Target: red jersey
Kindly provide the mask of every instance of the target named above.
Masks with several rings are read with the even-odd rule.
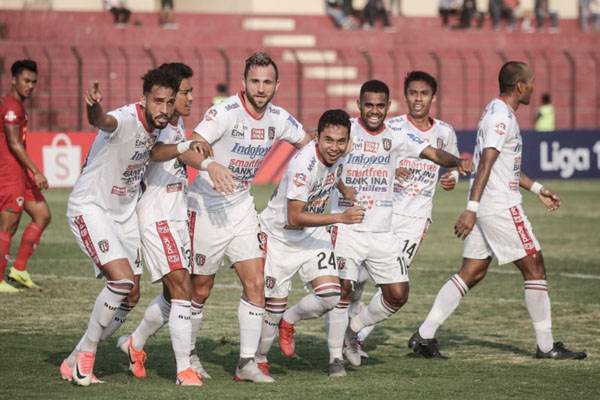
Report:
[[[0,177],[1,175],[0,185],[5,186],[24,181],[26,174],[26,169],[17,159],[10,150],[7,143],[7,138],[5,130],[5,125],[18,125],[20,130],[20,139],[24,147],[26,146],[26,139],[28,116],[21,102],[16,99],[11,92],[2,98],[0,104]]]

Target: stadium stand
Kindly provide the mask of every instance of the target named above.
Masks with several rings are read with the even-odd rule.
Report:
[[[159,28],[156,13],[136,12],[134,18],[140,25],[115,28],[109,13],[97,11],[3,10],[0,17],[5,39],[0,41],[0,71],[2,84],[7,85],[8,68],[16,58],[34,57],[40,65],[40,84],[30,107],[31,130],[88,130],[81,93],[95,79],[99,80],[107,108],[135,100],[139,95],[139,78],[148,68],[166,61],[179,60],[190,64],[196,72],[194,79],[196,106],[187,126],[195,124],[209,105],[217,82],[227,82],[232,91],[240,90],[239,75],[245,58],[254,51],[263,49],[272,53],[280,65],[281,86],[275,102],[294,113],[307,127],[314,127],[324,108],[341,107],[355,115],[355,101],[360,84],[368,78],[385,80],[392,88],[393,114],[403,112],[402,89],[404,74],[410,69],[424,69],[437,76],[441,87],[434,115],[450,122],[458,129],[474,129],[483,105],[498,92],[492,76],[504,60],[516,58],[528,62],[537,73],[538,93],[550,92],[555,100],[557,129],[600,127],[600,57],[597,53],[598,33],[580,33],[576,19],[561,20],[561,34],[510,32],[497,32],[487,28],[480,30],[452,31],[441,29],[438,17],[394,17],[395,32],[376,30],[337,30],[330,18],[324,15],[271,16],[259,15],[175,13],[179,29],[171,30]],[[531,128],[539,96],[534,96],[532,106],[519,112],[522,129]]]

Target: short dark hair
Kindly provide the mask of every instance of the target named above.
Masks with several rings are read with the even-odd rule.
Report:
[[[527,79],[527,64],[523,62],[517,61],[509,61],[503,65],[499,73],[498,79],[499,83],[499,87],[500,93],[505,93],[510,91],[516,86],[518,82],[525,82]]]
[[[551,102],[551,95],[548,93],[543,93],[542,96],[542,103],[545,104],[550,104]]]
[[[170,88],[176,93],[177,93],[180,80],[178,77],[172,74],[166,69],[157,68],[149,70],[142,78],[143,82],[143,93],[147,94],[151,93],[152,89],[155,85],[161,87]]]
[[[263,52],[258,52],[253,54],[248,58],[245,61],[244,79],[246,79],[249,71],[251,67],[264,67],[272,65],[275,71],[275,80],[278,81],[278,69],[276,64],[273,60],[267,53]]]
[[[172,63],[163,63],[159,68],[168,71],[166,72],[173,75],[177,78],[178,84],[178,89],[182,80],[187,78],[191,78],[193,75],[193,71],[188,65],[177,62]]]
[[[351,127],[350,117],[346,111],[339,109],[332,109],[324,112],[320,118],[318,124],[318,131],[319,137],[323,130],[329,126],[342,126],[347,128],[348,132],[348,137]]]
[[[14,62],[11,67],[11,71],[12,77],[16,77],[24,70],[28,70],[37,74],[37,64],[35,61],[28,59],[22,59],[24,60],[19,60]]]
[[[376,93],[384,93],[389,101],[389,89],[387,85],[383,82],[378,80],[371,80],[366,82],[361,86],[360,93],[360,99],[362,100],[363,95],[367,92]]]
[[[427,72],[416,70],[417,71],[412,71],[407,74],[404,81],[404,94],[407,94],[408,87],[412,81],[422,81],[426,83],[431,87],[433,96],[437,93],[437,82],[435,78]]]

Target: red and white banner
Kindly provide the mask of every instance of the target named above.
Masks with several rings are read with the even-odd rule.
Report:
[[[27,151],[32,160],[42,171],[47,178],[51,188],[65,188],[72,187],[80,173],[83,164],[98,132],[28,132],[27,137]],[[263,161],[262,165],[254,179],[254,184],[273,183],[279,182],[287,164],[295,152],[295,147],[283,142],[276,142]],[[190,183],[196,177],[197,173],[196,169],[189,168],[188,173]]]

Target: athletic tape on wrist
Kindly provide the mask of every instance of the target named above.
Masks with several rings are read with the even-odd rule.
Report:
[[[450,174],[455,180],[455,182],[458,182],[459,180],[459,172],[457,170],[453,170],[453,172],[452,170]]]
[[[543,187],[543,185],[536,181],[532,184],[532,185],[529,190],[537,195],[538,195]]]
[[[181,142],[177,144],[177,151],[180,153],[178,154],[182,154],[189,150],[189,149],[191,145],[192,141],[184,141],[186,142]]]
[[[206,158],[206,159],[202,161],[201,166],[201,170],[206,171],[209,164],[215,161],[214,159],[210,158]]]
[[[477,201],[473,201],[469,200],[467,204],[466,210],[469,211],[476,213],[478,212],[479,204],[481,204]]]

